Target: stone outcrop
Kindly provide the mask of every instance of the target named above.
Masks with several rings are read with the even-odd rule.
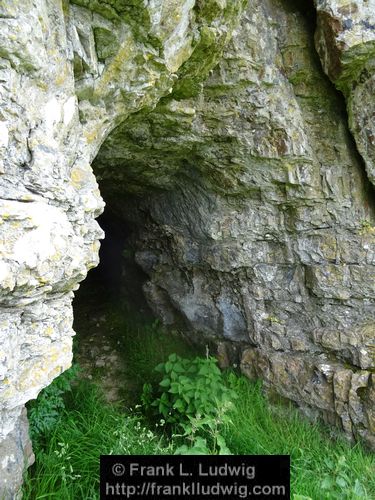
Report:
[[[0,308],[0,490],[12,499],[20,483],[23,455],[30,461],[27,433],[21,423],[24,404],[71,364],[72,294],[89,269],[97,264],[98,239],[104,236],[94,219],[104,208],[91,164],[110,208],[137,228],[133,237],[136,260],[149,277],[144,289],[150,304],[166,324],[182,324],[193,333],[238,345],[244,374],[265,379],[265,384],[294,401],[311,415],[320,415],[375,448],[375,287],[375,215],[372,183],[375,177],[374,80],[374,2],[316,1],[317,27],[314,44],[314,7],[302,10],[291,0],[163,0],[123,2],[29,0],[25,2],[7,1],[0,5],[0,211],[1,215]]]
[[[0,205],[1,221],[0,274],[1,318],[0,341],[0,439],[2,443],[0,465],[0,493],[12,499],[22,476],[21,449],[29,447],[27,433],[17,430],[25,403],[34,397],[60,373],[70,366],[72,355],[72,292],[85,277],[88,269],[98,264],[99,240],[104,235],[95,220],[104,206],[90,165],[107,134],[132,113],[144,107],[153,107],[162,96],[171,92],[183,62],[196,57],[201,65],[184,66],[180,80],[195,78],[197,85],[217,60],[241,11],[240,2],[201,1],[198,9],[193,0],[132,2],[131,7],[120,1],[116,2],[36,0],[32,2],[5,1],[0,4]],[[208,50],[207,62],[198,54]]]
[[[351,436],[361,437],[374,447],[374,394],[375,312],[374,207],[373,188],[366,175],[363,161],[349,132],[344,100],[325,76],[315,50],[311,12],[301,12],[291,2],[251,1],[221,60],[197,94],[176,92],[160,101],[153,112],[135,114],[112,133],[99,152],[93,165],[105,198],[118,213],[131,220],[138,230],[135,246],[137,262],[150,277],[144,289],[156,313],[167,323],[181,322],[202,335],[237,342],[242,346],[242,370],[250,376],[263,378],[268,386],[298,403],[310,416],[323,415],[326,420],[339,425]],[[124,198],[124,189],[132,194]]]
[[[317,14],[316,47],[326,73],[339,90],[344,93],[347,103],[350,128],[356,141],[358,149],[365,162],[369,179],[374,183],[375,179],[375,127],[373,119],[375,108],[374,100],[375,84],[374,68],[375,62],[375,0],[344,2],[336,1],[316,0]]]

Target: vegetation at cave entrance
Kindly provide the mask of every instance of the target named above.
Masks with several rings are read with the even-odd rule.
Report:
[[[226,387],[232,403],[219,426],[219,444],[214,451],[209,422],[200,428],[194,445],[201,446],[204,438],[211,452],[219,453],[221,445],[234,454],[290,454],[292,466],[291,488],[295,498],[365,500],[375,497],[375,459],[358,444],[353,447],[340,439],[331,436],[328,429],[304,420],[296,409],[280,401],[270,406],[262,392],[261,383],[253,383],[232,371],[218,375],[214,361],[203,362],[202,357],[196,358],[190,345],[184,346],[190,357],[186,359],[168,352],[166,339],[153,359],[154,363],[148,365],[138,349],[147,336],[152,342],[167,335],[157,324],[149,324],[144,329],[139,326],[137,336],[128,342],[129,375],[139,366],[143,379],[157,390],[158,385],[164,390],[173,388],[165,383],[166,363],[179,364],[180,376],[184,376],[195,365],[215,378],[219,392]],[[29,411],[37,463],[28,472],[24,489],[24,499],[98,499],[99,454],[171,454],[191,451],[191,433],[186,436],[170,422],[167,426],[168,413],[163,412],[156,418],[147,413],[141,401],[142,384],[139,379],[131,394],[132,407],[125,401],[115,404],[106,402],[99,384],[80,377],[72,383],[70,373],[61,375],[52,388],[45,389]],[[134,322],[128,324],[125,317],[114,310],[108,327],[128,332],[134,328]],[[46,395],[52,391],[54,404],[50,407],[53,421],[48,428],[41,428],[38,418],[46,409]],[[216,417],[212,409],[200,416],[208,422]],[[138,391],[138,406],[133,401],[134,390]],[[170,344],[176,348],[177,341],[174,335]],[[165,362],[155,371],[155,362]],[[180,340],[180,351],[184,349]],[[194,450],[203,453],[208,450]]]

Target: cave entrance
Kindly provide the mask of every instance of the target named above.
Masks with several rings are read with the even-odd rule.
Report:
[[[155,319],[145,299],[142,288],[147,276],[135,262],[132,243],[135,230],[134,226],[118,217],[109,207],[98,219],[98,223],[105,232],[105,237],[101,242],[99,255],[100,261],[97,267],[89,271],[87,277],[81,284],[74,297],[74,328],[76,335],[74,351],[75,360],[82,369],[82,376],[91,380],[100,385],[108,401],[131,400],[137,388],[129,374],[129,362],[127,355],[130,341],[138,342],[137,335],[142,331],[143,325],[152,324]]]
[[[153,318],[152,313],[145,299],[142,288],[148,277],[135,262],[133,240],[135,229],[132,224],[117,216],[111,208],[106,208],[104,212],[97,220],[106,235],[101,242],[99,254],[99,262],[98,266],[89,271],[87,277],[81,284],[75,298],[75,305],[91,299],[96,302],[96,307],[100,308],[100,304],[110,302],[121,304],[134,312],[138,312],[142,317]]]

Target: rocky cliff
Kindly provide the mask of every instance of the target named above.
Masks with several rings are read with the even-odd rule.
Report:
[[[12,499],[21,481],[24,464],[32,460],[23,405],[71,364],[72,294],[89,269],[98,264],[98,240],[104,236],[94,219],[105,208],[96,183],[112,210],[136,227],[136,260],[149,277],[144,291],[155,312],[168,324],[181,323],[194,335],[211,337],[238,354],[244,374],[265,379],[265,385],[294,401],[310,415],[319,415],[375,448],[375,214],[373,184],[375,177],[374,78],[375,50],[375,0],[351,2],[320,0],[302,7],[292,0],[137,0],[132,2],[84,0],[3,1],[0,5],[0,196],[1,230],[0,292],[1,296],[0,367],[0,490]]]

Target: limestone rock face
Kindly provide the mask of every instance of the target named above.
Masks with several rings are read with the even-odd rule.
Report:
[[[26,408],[24,408],[21,413],[14,426],[12,431],[7,434],[6,438],[1,440],[0,445],[0,456],[2,460],[1,479],[0,485],[3,498],[19,499],[23,497],[17,490],[17,485],[21,484],[25,468],[33,464],[35,458],[33,453],[29,435],[29,429]]]
[[[90,164],[108,133],[131,114],[144,107],[153,107],[162,96],[171,92],[184,62],[195,57],[201,62],[183,68],[180,80],[194,78],[197,85],[217,60],[241,11],[240,2],[211,1],[175,0],[136,1],[129,7],[127,2],[66,1],[42,0],[21,2],[8,0],[0,4],[0,267],[0,443],[0,497],[14,498],[22,476],[22,449],[29,447],[27,433],[20,431],[20,419],[25,403],[33,398],[59,374],[70,366],[72,355],[72,292],[85,277],[88,269],[98,264],[99,239],[104,235],[95,220],[104,207]],[[208,53],[206,62],[203,51]]]
[[[145,287],[149,302],[166,323],[182,323],[198,334],[244,345],[241,365],[245,374],[263,378],[268,386],[296,402],[311,416],[320,414],[328,421],[339,425],[351,436],[361,436],[369,445],[374,445],[372,372],[374,368],[375,329],[374,202],[372,188],[349,130],[344,100],[324,74],[314,44],[313,12],[300,12],[294,2],[253,0],[249,4],[219,63],[196,94],[176,92],[162,99],[152,112],[139,112],[112,132],[93,164],[105,198],[115,210],[137,226],[136,260],[150,278]],[[366,100],[373,101],[374,94],[369,92]]]
[[[375,91],[375,0],[346,2],[331,0],[316,0],[317,18],[316,45],[324,70],[337,87],[346,96],[349,119],[349,124],[356,141],[358,149],[365,162],[368,175],[371,182],[375,183],[375,126],[373,118],[375,111],[374,95]]]
[[[374,2],[315,1],[315,6],[301,11],[293,0],[136,0],[132,2],[88,0],[43,0],[7,1],[0,4],[0,325],[0,494],[13,499],[20,485],[22,465],[30,461],[30,448],[23,421],[23,405],[71,364],[72,293],[98,260],[98,240],[104,236],[94,219],[105,208],[95,179],[112,210],[138,227],[134,237],[137,262],[150,277],[144,288],[151,306],[167,324],[181,323],[194,334],[234,344],[241,354],[243,373],[265,379],[265,384],[298,403],[309,415],[320,415],[375,447],[374,392],[375,341],[375,214],[372,184],[375,178],[374,79]],[[317,24],[314,45],[315,12]]]

